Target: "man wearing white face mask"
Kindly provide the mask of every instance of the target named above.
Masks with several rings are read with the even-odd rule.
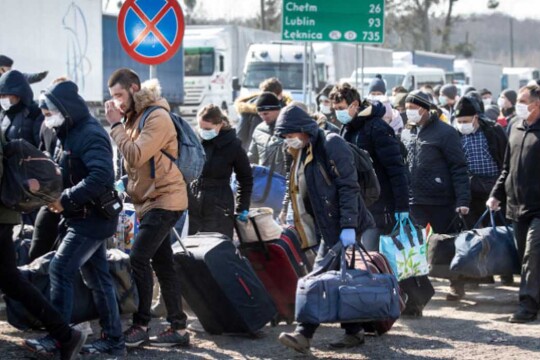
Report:
[[[456,105],[454,126],[461,135],[461,140],[466,158],[471,185],[471,196],[470,211],[466,218],[468,225],[472,226],[480,217],[485,210],[485,204],[490,192],[502,170],[504,159],[504,154],[507,144],[507,137],[502,127],[489,121],[480,110],[480,105],[476,97],[469,95],[464,95]]]
[[[516,108],[519,118],[512,127],[509,138],[502,172],[494,187],[486,204],[493,210],[500,208],[500,203],[506,199],[506,217],[513,222],[514,235],[519,255],[522,260],[521,279],[519,294],[519,309],[507,321],[514,323],[528,323],[536,320],[537,314],[540,309],[540,188],[539,184],[540,174],[540,103],[540,87],[532,85],[520,90]]]
[[[455,231],[451,226],[457,213],[465,215],[469,212],[470,192],[467,163],[460,139],[456,130],[449,125],[439,120],[438,113],[432,110],[434,106],[430,103],[428,95],[420,91],[416,91],[409,94],[406,100],[408,123],[402,134],[401,139],[408,151],[407,159],[410,176],[410,196],[411,216],[418,225],[425,226],[429,223],[435,233],[451,233]],[[464,295],[463,288],[451,289],[451,293],[447,300],[457,300]]]

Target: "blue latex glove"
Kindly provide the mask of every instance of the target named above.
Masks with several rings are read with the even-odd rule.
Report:
[[[355,229],[351,228],[345,228],[347,229],[342,229],[340,236],[340,240],[345,248],[355,244],[356,242],[356,233]]]
[[[401,221],[405,220],[409,218],[409,212],[396,212],[395,214],[395,218],[397,221]]]
[[[116,189],[118,193],[123,193],[127,190],[125,188],[124,181],[121,179],[115,182],[115,189]]]
[[[238,217],[236,217],[238,221],[246,222],[248,221],[248,217],[249,211],[247,210],[245,210],[243,211],[236,216]]]

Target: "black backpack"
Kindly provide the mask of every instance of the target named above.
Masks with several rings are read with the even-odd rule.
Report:
[[[28,213],[42,206],[55,201],[60,197],[63,189],[63,181],[61,171],[58,165],[46,155],[24,139],[18,139],[9,142],[3,146],[3,171],[0,194],[0,199],[3,205],[10,209],[21,212]]]
[[[370,206],[378,200],[380,196],[381,190],[380,185],[375,170],[373,166],[373,162],[368,152],[351,143],[347,142],[353,154],[357,172],[358,179],[363,198],[366,206]]]

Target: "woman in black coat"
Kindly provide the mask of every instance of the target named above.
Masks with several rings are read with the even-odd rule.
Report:
[[[199,134],[206,153],[206,162],[201,177],[190,185],[189,211],[189,233],[194,234],[198,232],[219,232],[232,238],[234,226],[234,215],[238,216],[239,220],[246,221],[249,208],[253,184],[252,170],[246,152],[242,147],[241,141],[236,137],[236,132],[229,124],[228,120],[217,106],[209,105],[200,110],[198,116]],[[234,170],[238,184],[236,199],[236,206],[233,192],[230,185],[231,176]]]

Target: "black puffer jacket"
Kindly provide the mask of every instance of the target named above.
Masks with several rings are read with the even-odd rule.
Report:
[[[505,159],[502,172],[493,189],[490,196],[494,197],[501,201],[507,200],[506,217],[514,221],[533,216],[540,216],[540,187],[539,185],[540,173],[540,125],[540,119],[530,127],[525,121],[515,122],[510,133]]]
[[[12,106],[9,110],[0,112],[1,128],[5,135],[7,141],[18,139],[24,139],[38,148],[40,144],[40,130],[44,118],[41,111],[33,100],[33,93],[27,80],[23,74],[15,70],[11,70],[0,77],[0,94],[15,95],[20,98],[20,102]]]
[[[199,231],[210,232],[219,232],[232,238],[234,225],[235,201],[230,185],[232,172],[235,172],[238,183],[238,188],[236,196],[236,214],[249,209],[253,185],[253,179],[251,167],[245,151],[242,147],[234,129],[220,131],[217,137],[209,141],[202,141],[207,158],[201,177],[193,184],[191,194],[195,197],[189,202],[190,218],[190,233],[195,233]]]
[[[394,130],[381,118],[385,113],[385,106],[376,100],[372,105],[363,109],[358,116],[341,129],[342,136],[348,141],[369,152],[381,187],[381,197],[369,209],[377,219],[379,214],[384,214],[409,211],[409,195],[407,177],[407,169],[404,163],[399,141],[396,136]]]
[[[367,229],[374,226],[373,218],[365,206],[360,194],[359,184],[354,166],[354,159],[351,149],[338,134],[326,134],[304,111],[294,105],[282,112],[277,121],[276,132],[281,135],[293,132],[304,132],[309,134],[313,158],[306,161],[304,172],[307,185],[309,198],[306,208],[312,210],[318,230],[326,246],[332,246],[339,241],[339,236],[342,229],[347,228],[355,228],[358,237]]]
[[[423,127],[413,126],[406,126],[401,135],[401,139],[408,151],[407,159],[410,175],[410,205],[452,205],[458,207],[468,207],[470,202],[470,190],[467,163],[458,132],[451,126],[439,120],[437,112],[431,112],[428,122]]]

